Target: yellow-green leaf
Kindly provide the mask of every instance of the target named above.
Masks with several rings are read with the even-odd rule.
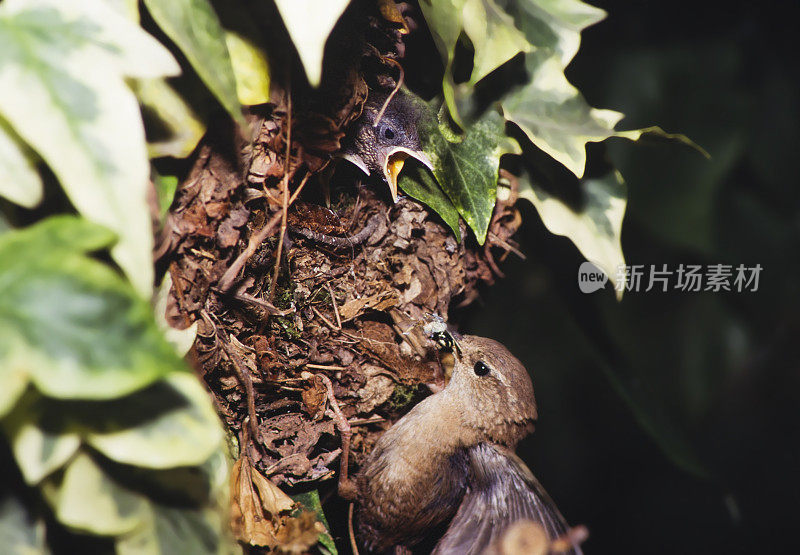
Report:
[[[226,32],[226,42],[231,57],[236,83],[236,89],[240,103],[244,105],[255,105],[269,102],[270,82],[269,65],[265,54],[261,49],[239,34],[232,32]]]
[[[148,155],[152,158],[167,156],[179,158],[184,158],[192,153],[205,131],[205,125],[181,96],[163,79],[143,79],[137,81],[135,85],[137,96],[144,107],[148,109],[145,116],[158,118],[158,124],[153,126],[166,132],[166,136],[160,135],[148,142]],[[146,121],[149,126],[152,122],[146,117]]]
[[[181,50],[193,68],[226,110],[241,126],[245,125],[237,95],[235,78],[222,26],[209,0],[145,0],[144,3],[158,25]]]

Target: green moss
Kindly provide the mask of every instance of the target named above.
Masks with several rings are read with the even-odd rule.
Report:
[[[272,319],[280,328],[289,339],[296,340],[302,338],[302,334],[294,322],[292,318],[276,316]]]
[[[400,410],[405,408],[413,402],[419,395],[423,391],[424,385],[418,384],[408,386],[397,383],[388,402],[389,407],[394,410]]]

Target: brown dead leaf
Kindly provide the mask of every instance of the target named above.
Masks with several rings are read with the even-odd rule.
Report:
[[[378,311],[383,311],[398,304],[398,299],[395,292],[386,290],[371,296],[351,300],[347,302],[339,308],[340,318],[344,321],[350,320],[370,309]]]
[[[286,552],[297,553],[307,550],[317,542],[318,533],[313,513],[304,513],[296,517],[287,515],[295,508],[293,500],[256,470],[248,457],[244,455],[237,460],[232,469],[231,478],[232,497],[231,526],[235,536],[238,540],[248,544],[266,547]]]
[[[326,389],[321,379],[315,376],[311,381],[310,386],[302,391],[301,396],[304,406],[310,416],[314,419],[321,415],[321,411],[324,407],[326,396]]]
[[[403,34],[409,34],[409,29],[407,24],[394,0],[378,0],[378,6],[381,16],[387,21],[395,24],[401,27],[400,32]]]

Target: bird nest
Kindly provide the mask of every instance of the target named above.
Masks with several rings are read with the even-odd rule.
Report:
[[[209,388],[238,448],[262,474],[281,486],[307,485],[331,478],[338,466],[341,449],[336,423],[345,419],[352,429],[352,456],[358,465],[380,434],[442,377],[437,356],[422,337],[419,323],[432,314],[447,316],[451,307],[470,304],[478,297],[481,284],[491,284],[500,273],[495,260],[508,255],[520,218],[512,199],[497,203],[485,246],[469,238],[460,242],[434,212],[408,197],[393,203],[384,183],[367,182],[345,163],[331,164],[347,125],[358,117],[368,90],[397,86],[396,49],[371,50],[373,61],[348,70],[324,112],[301,100],[302,93],[279,92],[279,104],[260,107],[248,116],[253,135],[245,140],[233,130],[213,129],[196,152],[193,167],[178,189],[157,254],[173,285],[167,317],[179,329],[198,322],[197,338],[190,356]],[[382,67],[384,73],[363,70],[372,67]],[[462,221],[462,237],[469,236]]]

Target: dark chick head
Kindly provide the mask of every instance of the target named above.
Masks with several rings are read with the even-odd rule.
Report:
[[[461,409],[460,421],[468,429],[475,430],[476,436],[473,441],[491,441],[512,447],[531,430],[532,421],[538,416],[531,379],[525,367],[501,344],[491,339],[475,336],[463,336],[457,339],[453,352],[455,360],[451,378],[443,393],[452,398]]]
[[[353,125],[349,131],[342,155],[368,175],[377,176],[389,185],[393,200],[397,200],[397,179],[406,159],[413,157],[432,169],[432,164],[428,156],[423,152],[417,126],[421,118],[420,105],[410,94],[400,90],[389,102],[380,118],[378,117],[389,95],[371,95],[364,107],[362,115]]]

